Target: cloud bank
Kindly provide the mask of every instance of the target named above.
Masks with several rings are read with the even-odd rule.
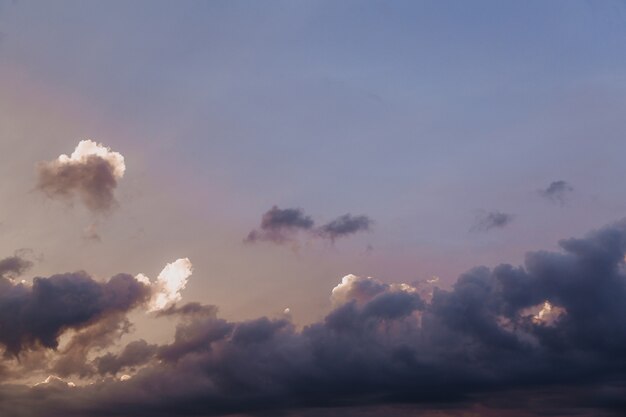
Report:
[[[123,178],[126,169],[124,159],[121,154],[91,140],[82,140],[70,156],[63,154],[53,161],[41,162],[37,169],[38,173],[37,188],[50,198],[72,202],[78,198],[90,212],[99,213],[110,211],[116,203],[114,193],[119,180]]]
[[[0,386],[0,412],[24,416],[36,415],[45,408],[47,416],[76,415],[138,416],[307,415],[304,410],[314,410],[320,416],[338,407],[349,413],[351,406],[389,407],[403,403],[414,411],[440,410],[438,415],[458,415],[465,410],[488,410],[480,415],[506,415],[513,407],[519,415],[580,415],[597,416],[624,415],[626,392],[626,220],[578,238],[561,240],[559,252],[528,252],[523,266],[500,265],[492,269],[481,266],[462,274],[450,289],[435,288],[431,297],[424,296],[414,284],[394,284],[353,275],[346,276],[331,292],[332,309],[323,320],[298,329],[286,318],[230,321],[219,318],[214,307],[179,309],[171,306],[172,316],[184,316],[171,343],[155,346],[138,340],[117,353],[97,360],[101,374],[128,372],[123,381],[118,378],[72,387],[63,384],[32,388]],[[128,308],[137,297],[129,296],[140,282],[123,275],[113,298],[107,284],[96,286],[87,278],[50,278],[43,287],[82,293],[92,302],[79,304],[88,310],[77,319],[61,320],[69,326],[78,325],[105,311]],[[56,290],[48,290],[43,308],[48,311],[75,311],[76,307]],[[43,327],[51,337],[37,336],[50,346],[58,333],[58,312]],[[19,402],[34,399],[30,408],[19,415]],[[27,334],[38,334],[40,327],[29,325]]]

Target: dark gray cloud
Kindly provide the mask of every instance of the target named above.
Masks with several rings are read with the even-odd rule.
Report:
[[[493,211],[489,212],[482,212],[477,215],[476,220],[474,224],[471,229],[473,231],[490,231],[488,230],[503,228],[509,224],[514,220],[514,215],[498,211]]]
[[[592,416],[623,416],[626,391],[626,220],[578,238],[561,240],[559,252],[528,252],[523,266],[499,265],[492,269],[479,266],[461,275],[450,289],[435,289],[432,298],[422,298],[411,285],[384,283],[373,279],[348,276],[333,290],[334,309],[322,320],[299,329],[288,320],[263,318],[233,323],[214,314],[192,314],[178,325],[173,342],[157,347],[138,341],[118,354],[100,360],[102,372],[112,374],[125,369],[138,368],[126,382],[109,379],[82,387],[70,387],[62,383],[28,389],[11,386],[0,387],[0,411],[14,416],[20,402],[34,401],[24,416],[33,416],[40,405],[48,404],[46,415],[168,416],[269,415],[333,415],[340,408],[349,415],[352,406],[388,409],[398,404],[411,408],[401,416],[441,409],[455,416],[466,410],[487,416],[583,415]],[[190,311],[214,311],[211,307],[193,306]],[[186,308],[172,308],[175,315]]]
[[[304,214],[302,210],[298,208],[293,208],[281,209],[274,205],[270,210],[263,214],[260,229],[251,231],[245,240],[246,242],[250,243],[258,241],[270,241],[276,243],[283,243],[292,239],[295,233],[301,230],[309,230],[313,228],[314,222],[310,216]]]
[[[17,355],[25,349],[35,349],[39,347],[54,349],[58,347],[58,339],[62,332],[68,329],[82,329],[114,314],[125,312],[148,300],[151,289],[128,274],[118,274],[106,282],[97,282],[84,272],[54,275],[47,278],[35,277],[31,286],[26,284],[14,284],[7,281],[0,282],[0,345],[4,346],[6,355]]]
[[[574,190],[572,186],[567,182],[562,180],[558,180],[551,183],[544,189],[539,191],[540,195],[545,198],[553,202],[557,203],[561,205],[565,204],[567,196],[570,193]]]
[[[370,218],[364,215],[354,216],[350,214],[343,215],[322,226],[315,228],[315,221],[309,216],[304,214],[303,209],[295,208],[281,209],[274,205],[270,210],[263,215],[260,228],[251,231],[244,241],[247,243],[253,243],[259,241],[268,241],[279,244],[293,241],[298,232],[307,232],[309,237],[318,237],[327,238],[333,241],[338,238],[351,235],[358,232],[369,230],[373,222]]]
[[[354,216],[350,214],[345,214],[320,227],[318,231],[321,236],[332,240],[333,241],[338,238],[351,235],[358,232],[371,230],[370,229],[373,222],[370,218],[364,215],[360,215]]]
[[[37,165],[37,188],[51,198],[72,202],[77,198],[91,211],[97,213],[107,212],[115,206],[116,202],[114,195],[118,182],[123,176],[125,170],[124,159],[122,155],[90,140],[85,140],[80,142],[71,156],[63,155],[52,161],[42,162]]]
[[[205,305],[195,302],[191,302],[179,306],[175,304],[172,305],[167,308],[157,311],[156,315],[157,317],[174,316],[190,317],[193,316],[211,316],[213,317],[217,315],[218,307],[210,305]]]
[[[136,367],[148,363],[156,353],[158,346],[154,344],[148,344],[145,340],[141,339],[130,343],[117,355],[109,353],[97,358],[95,362],[98,372],[102,375],[110,374],[114,375],[123,370],[132,370]]]
[[[32,261],[26,259],[18,255],[14,255],[0,260],[0,278],[9,279],[14,279],[20,276],[30,268],[33,266]]]
[[[96,367],[88,358],[89,354],[94,350],[101,351],[109,347],[119,340],[122,336],[129,333],[132,327],[130,322],[123,312],[106,316],[102,319],[85,328],[81,329],[73,335],[64,348],[58,352],[59,356],[51,368],[52,373],[61,377],[67,377],[73,375],[84,377],[92,376],[96,371]]]

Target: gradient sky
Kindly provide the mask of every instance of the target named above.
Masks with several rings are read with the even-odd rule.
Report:
[[[99,283],[120,272],[155,278],[168,262],[189,257],[194,273],[182,293],[182,301],[218,306],[220,318],[242,324],[263,316],[284,321],[286,307],[296,335],[305,326],[326,322],[338,308],[329,295],[347,274],[374,278],[395,294],[394,283],[417,285],[438,276],[437,287],[449,292],[459,276],[475,266],[523,265],[528,251],[560,251],[559,240],[582,235],[624,218],[626,211],[626,52],[626,3],[619,1],[157,1],[0,1],[0,259],[18,254],[34,263],[21,277],[27,282],[65,272],[86,271]],[[126,172],[115,188],[115,208],[94,214],[78,200],[51,198],[38,187],[38,166],[73,151],[83,139],[91,139],[125,156]],[[250,231],[261,227],[262,216],[273,207],[299,209],[316,222],[311,230],[288,229],[288,242],[244,242]],[[126,312],[136,327],[104,350],[118,353],[126,344],[141,337],[152,343],[171,343],[177,323],[148,315],[140,308]],[[370,227],[333,240],[318,236],[316,228],[347,214],[370,218]],[[369,400],[350,404],[356,415],[415,415],[414,407],[370,400],[375,393],[368,392]],[[463,402],[467,415],[488,415],[502,403]],[[49,370],[32,365],[20,378],[35,380]],[[420,412],[433,416],[448,412],[427,402]],[[541,413],[521,406],[507,411],[511,416]],[[203,407],[172,410],[183,415],[204,415]],[[507,398],[526,398],[516,390],[529,383],[516,381]],[[558,180],[565,186],[558,193],[545,192]],[[299,416],[332,415],[305,408]],[[226,412],[256,412],[254,408],[225,408]],[[86,230],[98,231],[99,240],[86,238]],[[545,394],[559,382],[554,386],[530,387]],[[66,378],[80,385],[82,378],[71,374]],[[626,371],[617,378],[622,393]],[[344,405],[330,400],[313,406]],[[557,412],[572,416],[576,407]],[[404,396],[396,403],[414,402]]]

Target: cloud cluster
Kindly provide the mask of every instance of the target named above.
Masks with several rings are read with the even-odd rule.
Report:
[[[313,219],[304,213],[302,209],[298,208],[293,208],[281,209],[274,205],[270,210],[263,214],[260,227],[251,231],[243,242],[250,243],[265,241],[280,244],[293,241],[299,232],[307,233],[311,237],[319,237],[328,239],[334,242],[337,238],[348,236],[363,231],[368,231],[373,223],[371,219],[364,215],[355,216],[348,213],[337,218],[319,227],[315,227],[315,223]]]
[[[51,198],[72,202],[77,198],[91,211],[95,213],[108,212],[116,203],[114,192],[120,179],[124,176],[125,168],[124,158],[120,153],[112,151],[108,148],[91,140],[81,140],[70,156],[63,154],[53,161],[41,162],[38,166],[38,177],[37,188]]]
[[[140,340],[126,347],[122,352],[99,360],[101,372],[110,374],[136,368],[125,380],[107,380],[91,385],[37,391],[38,402],[65,399],[45,414],[52,417],[70,412],[78,415],[141,416],[175,416],[244,414],[301,415],[299,410],[315,408],[317,416],[334,407],[361,406],[384,407],[396,404],[412,404],[413,410],[446,407],[454,409],[490,409],[482,415],[504,415],[512,403],[520,415],[623,415],[626,391],[626,220],[579,238],[562,240],[560,252],[528,252],[524,266],[500,265],[494,268],[477,267],[460,276],[451,289],[435,289],[430,300],[422,296],[415,285],[386,283],[375,279],[348,275],[332,290],[333,309],[324,319],[298,330],[288,319],[258,319],[234,322],[218,318],[213,308],[190,307],[186,319],[179,323],[173,342],[156,347]],[[32,398],[32,392],[12,392],[18,398]],[[210,314],[192,314],[204,310]]]

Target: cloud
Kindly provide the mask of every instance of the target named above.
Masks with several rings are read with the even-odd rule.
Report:
[[[475,231],[483,231],[483,232],[495,229],[503,228],[512,222],[514,218],[514,215],[508,213],[504,213],[499,211],[493,211],[489,212],[482,212],[478,214],[475,223],[470,230]]]
[[[354,216],[350,214],[343,215],[320,227],[315,228],[315,223],[311,217],[304,214],[303,209],[295,208],[281,209],[276,206],[274,206],[263,215],[260,228],[252,230],[243,242],[254,243],[258,241],[268,241],[277,244],[281,244],[293,241],[299,232],[305,233],[311,238],[327,238],[333,241],[338,238],[351,235],[358,232],[369,230],[373,222],[370,218],[364,215]]]
[[[141,339],[130,343],[117,355],[109,353],[97,358],[95,362],[98,372],[102,375],[110,374],[114,375],[123,370],[132,370],[138,366],[148,363],[157,352],[157,344],[148,344],[145,340]]]
[[[102,213],[111,210],[116,203],[114,195],[118,182],[124,175],[126,169],[124,159],[121,154],[91,140],[82,140],[70,156],[63,154],[53,161],[41,162],[38,166],[38,175],[37,188],[50,198],[63,200],[71,202],[78,198],[89,210],[95,213]]]
[[[567,182],[562,180],[551,182],[548,187],[542,190],[539,190],[539,194],[543,197],[553,202],[563,205],[565,204],[567,195],[574,190],[572,186]]]
[[[116,275],[106,282],[98,282],[83,272],[57,274],[47,278],[41,277],[34,278],[32,285],[0,282],[0,343],[5,349],[5,355],[16,356],[24,350],[42,348],[57,349],[59,336],[68,329],[82,329],[115,314],[125,312],[146,301],[150,295],[150,288],[139,282],[132,276],[125,274]]]
[[[20,276],[34,265],[32,262],[16,254],[16,255],[2,259],[0,261],[0,278],[12,280]]]
[[[131,379],[106,379],[74,388],[61,384],[25,389],[18,386],[0,386],[0,413],[15,416],[20,403],[28,403],[31,415],[44,414],[51,417],[66,415],[148,416],[291,415],[326,415],[339,408],[349,415],[351,407],[386,409],[400,403],[409,408],[406,415],[435,410],[432,415],[461,415],[464,411],[487,415],[582,415],[597,416],[622,415],[626,390],[626,220],[579,238],[560,240],[561,251],[529,252],[523,266],[501,265],[491,269],[481,265],[466,272],[448,289],[435,288],[430,299],[423,298],[416,284],[391,283],[347,274],[331,292],[332,310],[321,320],[299,329],[287,318],[232,321],[219,318],[211,307],[170,307],[172,312],[211,310],[212,314],[191,314],[177,325],[174,341],[157,347],[145,342],[135,341],[118,354],[105,355],[96,361],[106,375],[129,369],[134,373]]]
[[[369,231],[372,221],[369,217],[362,215],[354,216],[350,214],[345,214],[330,222],[322,226],[317,230],[322,237],[328,238],[333,241],[338,238],[351,235],[361,231]]]
[[[153,284],[148,277],[140,273],[135,278],[139,281],[152,287],[152,296],[149,305],[149,311],[157,311],[171,306],[181,300],[181,292],[185,287],[193,271],[193,267],[191,261],[187,258],[180,258],[175,261],[166,265],[160,273]]]
[[[270,241],[276,243],[283,243],[292,239],[295,233],[301,230],[310,230],[314,225],[314,221],[299,208],[293,208],[281,209],[274,205],[270,210],[263,214],[261,222],[260,229],[251,231],[244,242],[252,243],[258,241]]]

